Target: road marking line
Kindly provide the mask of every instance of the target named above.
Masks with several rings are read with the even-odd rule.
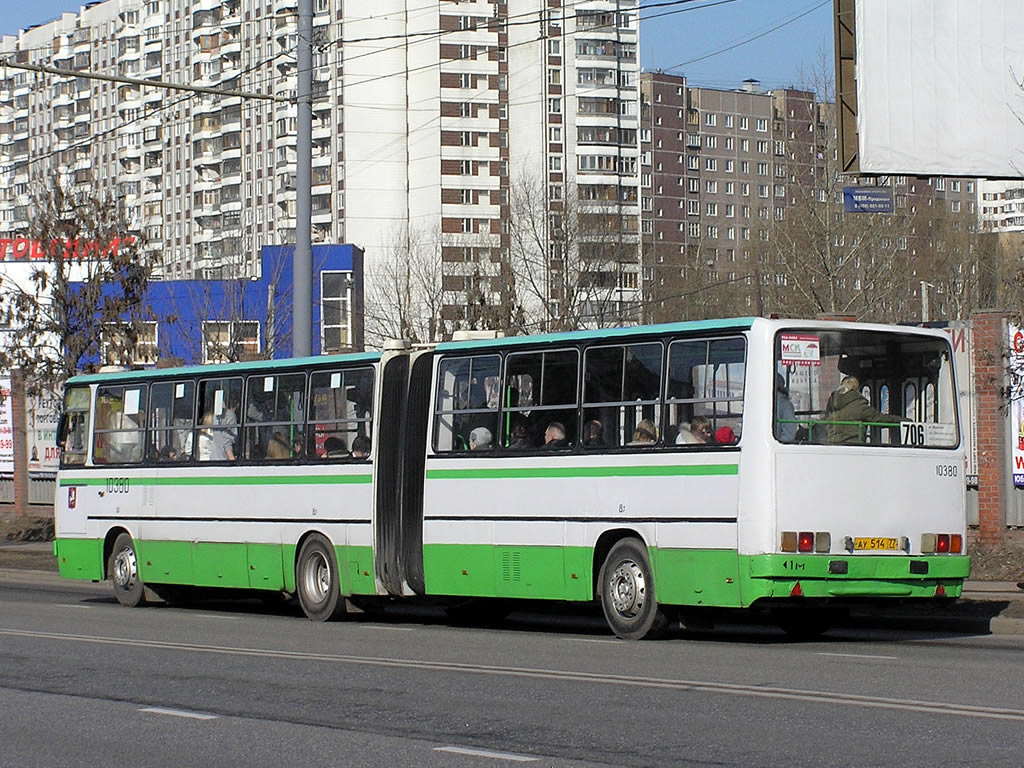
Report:
[[[435,747],[434,751],[451,753],[470,756],[509,760],[519,762],[529,762],[536,761],[540,758],[530,756],[517,754],[478,749],[473,749],[454,746],[446,746],[444,747]]]
[[[187,614],[191,617],[215,619],[226,620],[236,620],[240,617],[229,615],[212,614],[194,613]]]
[[[571,642],[593,643],[606,644],[620,644],[624,641],[617,639],[606,639],[584,638],[565,638],[566,641]]]
[[[68,608],[91,609],[93,608],[93,606],[80,604],[56,604],[57,607]]]
[[[208,714],[183,710],[155,707],[143,707],[138,711],[200,720],[207,720],[218,719],[217,715]]]
[[[876,655],[857,654],[849,653],[819,652],[815,655],[823,656],[853,658],[883,660],[898,660],[899,657],[894,656]]]
[[[414,628],[374,624],[376,625],[360,625],[359,629],[373,630],[377,630],[400,631],[405,632],[414,631]]]
[[[710,693],[872,708],[1024,722],[1024,709],[855,694],[838,691],[787,688],[752,684],[651,677],[542,668],[518,667],[386,657],[362,656],[262,648],[223,646],[105,636],[79,635],[0,628],[0,636],[71,642],[257,658],[324,662],[373,667],[473,674],[509,678],[550,680],[636,688]]]

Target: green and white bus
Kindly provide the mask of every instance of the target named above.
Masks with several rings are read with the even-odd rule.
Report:
[[[111,581],[120,603],[140,606],[151,592],[172,601],[190,587],[230,587],[294,594],[311,620],[335,619],[349,606],[392,600],[533,599],[600,603],[611,629],[623,639],[657,635],[675,615],[707,607],[767,610],[789,629],[823,629],[829,613],[849,599],[958,597],[967,574],[964,465],[952,351],[946,334],[930,329],[831,322],[741,318],[529,336],[455,341],[418,351],[397,341],[383,352],[76,376],[66,384],[54,549],[63,577]]]

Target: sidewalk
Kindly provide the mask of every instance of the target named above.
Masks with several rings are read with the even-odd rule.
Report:
[[[969,581],[965,582],[962,599],[956,601],[933,604],[921,603],[911,606],[895,605],[891,608],[852,609],[848,625],[890,628],[1024,635],[1024,592],[1012,582]],[[0,567],[0,583],[34,583],[54,585],[64,582],[54,570],[34,570],[22,568]],[[0,563],[4,553],[32,553],[37,561],[52,553],[52,542],[0,542]]]

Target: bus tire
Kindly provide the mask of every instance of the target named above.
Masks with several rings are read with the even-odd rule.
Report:
[[[137,556],[132,537],[127,533],[123,532],[117,536],[108,561],[107,571],[112,583],[115,596],[120,604],[129,607],[137,607],[146,604],[145,587],[139,574]]]
[[[302,610],[309,619],[315,621],[331,621],[342,617],[345,613],[345,602],[341,595],[337,561],[333,548],[324,536],[315,533],[305,541],[300,550],[296,563],[296,590]]]
[[[667,617],[657,604],[653,574],[647,549],[639,539],[630,537],[622,539],[613,545],[600,569],[599,578],[599,590],[601,603],[606,620],[615,635],[625,640],[654,639],[664,635],[668,627]]]

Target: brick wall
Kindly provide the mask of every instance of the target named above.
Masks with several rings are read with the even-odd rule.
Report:
[[[975,376],[979,502],[979,525],[976,538],[982,545],[999,546],[1005,542],[1007,497],[1007,474],[1010,470],[1005,427],[1004,399],[1005,349],[1005,328],[1006,314],[999,312],[980,312],[972,315],[973,335],[973,360]]]

